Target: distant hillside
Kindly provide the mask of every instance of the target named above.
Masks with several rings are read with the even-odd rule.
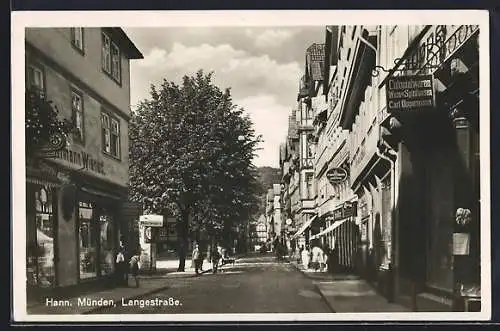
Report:
[[[260,211],[259,209],[259,214],[265,213],[265,196],[269,188],[272,188],[272,185],[281,183],[281,171],[279,168],[267,167],[257,167],[257,174],[258,172],[257,178],[259,182],[261,190],[261,202],[262,200]]]

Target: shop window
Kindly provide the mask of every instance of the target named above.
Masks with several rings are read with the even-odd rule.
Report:
[[[75,129],[74,138],[77,143],[84,144],[84,120],[83,99],[83,95],[79,92],[74,90],[71,92],[72,102],[72,118],[75,125]]]
[[[51,189],[43,186],[36,186],[34,193],[34,198],[35,210],[34,214],[27,215],[28,227],[27,231],[29,232],[27,243],[28,247],[27,252],[27,279],[28,285],[42,287],[50,287],[54,285],[55,279],[54,252],[54,222],[52,194]],[[28,193],[33,194],[33,190],[28,189]]]
[[[382,203],[383,207],[382,224],[382,239],[384,247],[384,255],[382,258],[382,263],[387,267],[391,261],[390,250],[391,250],[392,230],[392,222],[391,187],[390,176],[386,176],[388,177],[382,182]]]
[[[113,226],[113,220],[111,216],[107,215],[102,215],[99,217],[100,237],[100,251],[101,275],[109,275],[113,273],[114,267],[114,263]]]
[[[82,53],[84,52],[84,35],[83,28],[81,27],[73,27],[75,28],[71,28],[71,42],[72,46]]]
[[[80,202],[79,205],[79,244],[80,264],[79,268],[80,272],[80,279],[92,278],[97,276],[97,239],[95,225],[93,218],[94,210],[92,203]]]

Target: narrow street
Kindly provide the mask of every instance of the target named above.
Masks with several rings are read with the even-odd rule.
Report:
[[[146,300],[179,300],[179,306],[145,306],[141,307],[139,302],[131,306],[126,306],[119,302],[114,307],[96,312],[102,314],[122,314],[153,313],[161,314],[176,313],[270,313],[331,313],[330,309],[313,282],[290,264],[277,262],[275,257],[251,257],[238,260],[234,266],[225,266],[223,272],[215,274],[206,273],[199,277],[165,280],[170,283],[168,289],[139,299]]]

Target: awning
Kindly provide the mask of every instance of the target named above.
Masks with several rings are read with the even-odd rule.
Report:
[[[52,243],[54,239],[45,234],[39,229],[37,229],[37,241],[39,244],[48,243]]]
[[[118,196],[107,193],[100,190],[87,187],[81,187],[81,190],[89,194],[96,196],[98,196],[110,199],[118,200],[122,200],[122,198]]]
[[[327,228],[321,232],[312,236],[311,236],[310,240],[312,240],[320,237],[323,236],[332,231],[338,227],[346,221],[347,221],[347,219],[343,219],[343,220],[338,221],[331,225]]]
[[[293,235],[291,239],[294,239],[301,235],[310,225],[310,224],[319,216],[315,215],[302,225],[302,227]]]

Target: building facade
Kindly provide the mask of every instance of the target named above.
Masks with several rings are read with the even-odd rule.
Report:
[[[35,162],[27,161],[26,173],[27,197],[27,281],[28,295],[44,290],[70,286],[110,277],[114,270],[114,259],[120,238],[129,230],[128,225],[119,222],[128,193],[128,121],[130,117],[130,60],[141,59],[142,55],[121,28],[27,28],[25,36],[26,87],[35,87],[58,109],[60,116],[72,120],[76,127],[75,132],[70,134],[66,147],[50,157]]]
[[[356,263],[358,247],[356,216],[356,204],[357,200],[350,187],[349,168],[349,138],[348,131],[340,127],[340,114],[341,104],[338,96],[342,95],[342,91],[345,87],[345,80],[347,56],[349,52],[349,48],[339,48],[341,37],[338,26],[327,26],[325,33],[325,47],[323,71],[323,79],[315,91],[310,95],[314,111],[314,122],[315,132],[313,137],[317,145],[314,170],[318,193],[316,201],[318,219],[322,225],[321,231],[312,237],[319,240],[321,245],[328,248],[333,249],[337,267],[353,270]]]
[[[436,310],[462,310],[464,289],[472,296],[477,296],[480,282],[479,245],[480,202],[479,181],[479,131],[478,26],[470,25],[359,26],[327,26],[322,58],[311,56],[321,47],[315,44],[307,50],[305,72],[301,82],[297,120],[299,136],[299,151],[294,158],[288,154],[282,163],[285,187],[297,230],[292,239],[302,238],[302,243],[326,245],[335,249],[338,264],[353,269],[373,282],[389,300],[397,300],[417,311]],[[310,217],[303,217],[304,199],[314,197]],[[309,173],[308,156],[313,157],[312,166],[313,190],[307,192]],[[291,194],[295,189],[293,181],[300,190],[301,205]],[[292,170],[293,160],[299,161],[297,170]]]
[[[283,216],[287,229],[286,241],[288,246],[293,249],[305,245],[305,239],[294,237],[295,232],[302,226],[302,219],[299,215],[300,205],[301,207],[300,190],[300,138],[298,130],[297,113],[295,109],[291,111],[288,122],[288,130],[287,139],[284,148],[280,148],[280,167],[282,171],[282,187],[281,198],[283,209]]]
[[[407,300],[414,310],[460,310],[456,299],[462,287],[475,288],[479,283],[479,205],[478,44],[478,27],[465,25],[449,26],[345,26],[341,27],[339,53],[347,49],[345,88],[339,96],[340,108],[340,126],[350,133],[349,154],[351,188],[358,198],[357,211],[362,239],[369,245],[365,266],[388,299]],[[466,236],[469,249],[467,253],[458,253],[452,249],[456,232]],[[465,226],[457,224],[456,217],[465,213],[471,223]]]

